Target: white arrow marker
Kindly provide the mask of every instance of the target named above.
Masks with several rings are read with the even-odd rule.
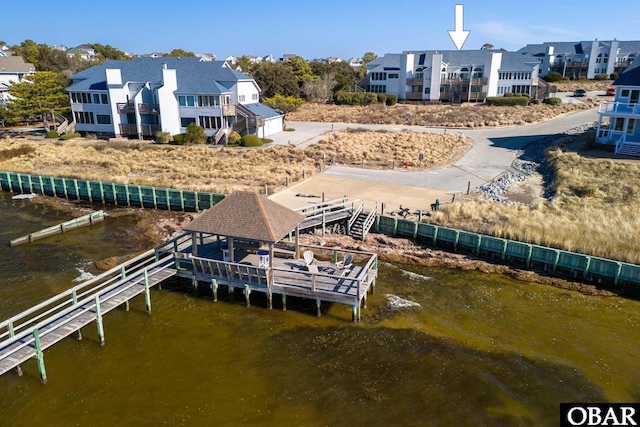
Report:
[[[455,7],[455,23],[454,30],[449,30],[448,32],[457,49],[457,50],[461,50],[466,40],[470,33],[470,31],[465,31],[463,23],[464,7],[462,4],[456,4]]]

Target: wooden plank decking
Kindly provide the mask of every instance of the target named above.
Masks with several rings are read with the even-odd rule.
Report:
[[[101,316],[145,292],[151,287],[176,274],[178,270],[171,268],[173,264],[172,257],[168,257],[146,269],[140,270],[108,287],[94,292],[86,292],[81,300],[69,307],[57,310],[43,320],[18,334],[0,342],[0,375],[18,367],[21,363],[38,356],[38,352],[50,347],[92,322],[98,320],[101,329]]]

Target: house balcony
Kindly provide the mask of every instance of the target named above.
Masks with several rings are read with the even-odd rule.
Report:
[[[406,95],[405,99],[408,100],[422,100],[422,93],[421,91],[419,92],[407,92]]]
[[[119,114],[131,114],[135,113],[135,105],[132,103],[117,103],[117,110]]]
[[[627,103],[612,101],[606,101],[600,103],[599,108],[599,114],[607,115],[626,116],[640,116],[640,103]]]
[[[119,124],[120,134],[124,136],[139,136],[138,129],[138,125],[134,124]],[[160,125],[152,124],[154,125],[144,124],[140,126],[140,135],[154,137],[156,133],[161,130]]]
[[[471,85],[478,86],[484,86],[488,84],[488,78],[474,78],[470,80],[468,79],[441,79],[441,85],[462,86],[467,86]]]
[[[222,105],[222,114],[224,117],[229,116],[236,116],[236,106],[234,105]]]
[[[423,78],[407,78],[406,81],[406,85],[409,86],[422,86],[424,82]]]
[[[140,114],[159,114],[160,109],[159,108],[159,104],[141,103],[139,104],[138,105],[138,110]]]

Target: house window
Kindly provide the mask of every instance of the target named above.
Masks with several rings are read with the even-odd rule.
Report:
[[[195,105],[195,97],[193,96],[185,96],[182,95],[178,96],[180,106],[194,107]]]
[[[399,78],[399,74],[397,73],[389,73],[388,75],[388,79],[397,79]],[[419,74],[416,74],[416,78],[422,78],[421,73],[417,73]],[[420,76],[417,75],[420,74]]]
[[[102,105],[103,104],[108,104],[108,98],[107,94],[101,94]]]
[[[219,97],[217,96],[198,96],[198,105],[201,107],[213,107],[218,106],[219,102]]]
[[[239,95],[238,100],[239,98],[239,102],[245,102],[245,95]]]
[[[382,73],[376,72],[378,73],[371,73],[371,80],[386,80],[387,76],[386,77],[386,73]]]
[[[624,118],[615,118],[615,122],[614,129],[616,131],[622,131],[624,126]]]
[[[627,89],[623,89],[621,92],[621,97],[627,97],[629,96],[629,92],[631,92]]]
[[[629,134],[633,134],[634,132],[636,119],[629,119],[627,129],[627,133]]]
[[[181,127],[187,128],[186,127],[191,123],[195,123],[197,119],[188,117],[187,118],[181,117]]]
[[[430,87],[425,87],[424,89],[424,93],[426,94],[430,94]]]
[[[471,86],[471,92],[478,93],[482,92],[482,86],[478,85],[473,85],[475,86]]]
[[[98,94],[93,94],[93,102],[94,104],[98,104],[102,103],[100,101],[100,95]]]
[[[200,126],[201,126],[205,129],[219,129],[221,126],[221,117],[209,116],[200,116],[199,118]]]
[[[257,99],[258,101],[258,94],[252,94],[252,100],[256,101]]]
[[[76,112],[74,113],[75,117],[75,121],[78,123],[85,124],[94,124],[94,116],[92,112]]]
[[[97,124],[107,124],[105,125],[111,124],[111,116],[109,115],[105,115],[97,114],[96,117]]]
[[[386,85],[370,85],[370,91],[376,93],[386,93]]]

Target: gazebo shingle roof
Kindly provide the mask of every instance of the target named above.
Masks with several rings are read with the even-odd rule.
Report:
[[[201,214],[183,229],[184,231],[199,232],[242,239],[273,243],[277,242],[291,232],[304,220],[305,216],[256,193],[244,192],[235,192]]]

